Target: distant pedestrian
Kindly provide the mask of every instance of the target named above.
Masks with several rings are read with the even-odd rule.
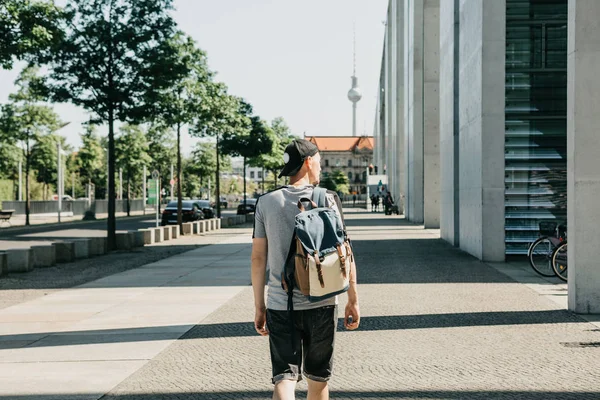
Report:
[[[371,202],[371,212],[375,212],[375,194],[371,194],[370,198]]]
[[[381,200],[379,195],[376,195],[375,200],[375,211],[377,212],[379,211],[379,207],[380,201]]]
[[[353,207],[357,207],[356,206],[357,197],[356,194],[353,194]]]
[[[294,399],[296,383],[304,376],[308,382],[308,399],[329,399],[328,381],[332,373],[335,331],[337,327],[337,296],[312,302],[296,287],[293,292],[293,321],[290,317],[292,307],[288,303],[288,295],[282,286],[282,277],[286,260],[291,253],[290,249],[295,227],[295,219],[300,211],[297,205],[300,199],[311,199],[315,186],[319,183],[321,170],[320,163],[321,157],[316,146],[305,139],[295,139],[286,149],[284,155],[285,166],[278,177],[290,176],[290,184],[263,195],[256,203],[251,264],[255,309],[255,329],[261,336],[269,336],[269,340],[272,369],[272,381],[275,385],[273,399],[287,400]],[[349,331],[358,328],[360,319],[356,278],[356,267],[352,258],[349,280],[348,301],[345,310],[345,326]],[[333,209],[343,225],[342,205],[336,192],[326,191],[326,204]],[[264,287],[268,269],[268,294],[266,303]]]

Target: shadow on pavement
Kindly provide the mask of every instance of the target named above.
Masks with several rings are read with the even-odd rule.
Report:
[[[473,313],[379,316],[365,317],[361,319],[360,331],[404,330],[415,329],[450,328],[480,326],[523,325],[544,324],[584,323],[580,318],[564,310],[550,310],[544,311],[477,312]],[[68,345],[79,345],[105,343],[139,342],[161,340],[171,340],[179,338],[180,332],[185,330],[189,325],[183,326],[178,325],[166,327],[170,332],[160,327],[151,327],[99,330],[73,331],[0,336],[0,349],[50,347],[66,345],[59,340],[53,344],[47,341],[42,345],[36,344],[42,336],[69,336]],[[179,340],[240,337],[251,337],[257,335],[251,322],[234,323],[204,324],[197,325],[182,336]],[[338,318],[338,332],[345,331],[342,318]]]
[[[460,399],[487,400],[507,399],[530,400],[556,400],[560,399],[579,400],[589,399],[597,400],[600,396],[600,391],[573,392],[567,391],[514,391],[492,390],[475,391],[449,390],[364,391],[338,391],[332,388],[332,398],[339,399],[378,399],[382,400],[403,399],[443,399],[456,400]],[[102,397],[102,400],[194,400],[210,400],[231,399],[242,400],[271,399],[272,391],[221,391],[219,392],[179,392],[149,393],[114,395],[108,394]],[[81,394],[73,395],[47,394],[35,394],[37,395],[11,396],[0,396],[0,400],[78,400],[84,398],[90,398]],[[298,390],[297,394],[305,398],[307,392]]]

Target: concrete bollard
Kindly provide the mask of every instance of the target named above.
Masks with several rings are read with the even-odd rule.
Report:
[[[219,218],[218,217],[215,221],[215,226],[216,224],[215,229],[217,230],[221,229],[221,219]]]
[[[190,222],[188,223],[183,223],[182,225],[183,235],[192,235],[193,233],[193,226],[195,223]]]
[[[64,263],[73,262],[75,259],[75,243],[71,241],[62,241],[58,242],[53,242],[56,249],[56,261],[59,263]]]
[[[210,226],[209,227],[210,231],[216,230],[215,229],[215,219],[213,218],[214,219],[210,219],[209,222]]]
[[[143,247],[145,242],[144,232],[138,231],[132,231],[128,232],[130,233],[132,240],[132,247]]]
[[[75,259],[82,259],[89,258],[90,256],[91,240],[86,238],[87,239],[74,239],[73,242],[75,245]]]
[[[167,226],[163,227],[163,240],[166,241],[171,240],[171,234],[172,230],[170,226]]]
[[[107,237],[93,237],[88,239],[90,239],[90,252],[89,250],[90,257],[104,255],[108,253],[107,241]]]
[[[118,250],[130,250],[133,246],[133,235],[129,232],[118,232],[120,233],[116,233],[116,246]]]
[[[32,258],[33,268],[42,268],[54,266],[56,263],[56,247],[52,244],[47,245],[31,246],[31,254]]]
[[[140,232],[142,232],[144,241],[144,245],[150,245],[154,244],[155,240],[155,234],[156,230],[153,228],[150,228],[146,229],[140,229]]]
[[[198,222],[199,229],[199,233],[204,233],[206,232],[206,228],[207,220],[203,220]]]
[[[0,252],[0,276],[6,275],[8,272],[7,260],[7,256],[6,252]]]
[[[200,222],[202,221],[196,221],[192,223],[192,234],[194,235],[198,235],[200,232]]]
[[[154,237],[155,243],[159,243],[163,241],[164,241],[164,230],[162,227],[158,227],[156,228],[152,228],[154,231]]]
[[[175,226],[171,226],[171,231],[172,229],[171,235],[171,239],[178,239],[180,235],[180,230],[179,225],[173,225]]]
[[[7,257],[8,272],[28,272],[33,270],[33,258],[31,254],[31,249],[27,248],[28,249],[9,249],[6,251]]]

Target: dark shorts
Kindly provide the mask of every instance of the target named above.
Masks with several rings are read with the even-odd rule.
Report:
[[[294,311],[294,323],[295,331],[294,338],[297,351],[295,356],[291,327],[287,311],[267,310],[267,328],[269,332],[269,338],[273,375],[272,381],[274,384],[284,379],[302,381],[302,372],[309,380],[324,382],[329,380],[332,372],[335,335],[337,324],[337,306],[326,306],[309,310]]]

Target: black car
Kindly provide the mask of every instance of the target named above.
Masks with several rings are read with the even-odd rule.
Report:
[[[237,215],[244,215],[250,213],[254,213],[257,201],[257,199],[246,199],[246,203],[242,200],[240,203],[237,208]]]
[[[215,211],[213,207],[212,208],[208,200],[197,200],[196,202],[198,203],[200,207],[204,214],[205,218],[210,219],[215,217]]]
[[[198,201],[190,200],[182,200],[182,222],[191,222],[204,219],[205,217],[200,205]],[[162,212],[162,226],[171,225],[177,224],[177,211],[178,205],[177,201],[170,201]]]

